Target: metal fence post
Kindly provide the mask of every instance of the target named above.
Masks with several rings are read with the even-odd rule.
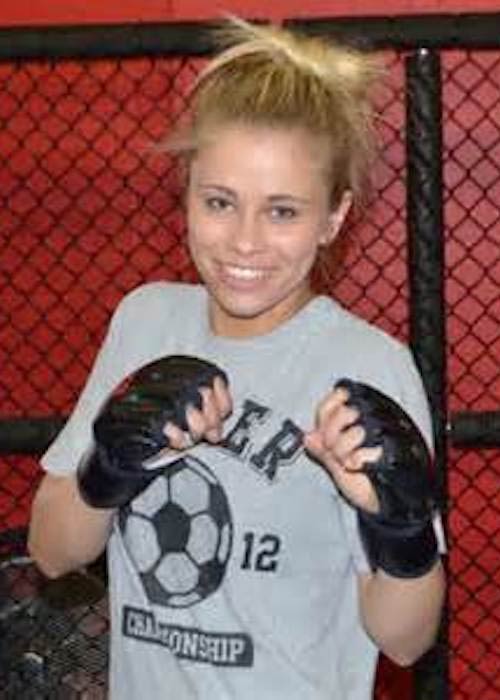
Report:
[[[406,100],[407,122],[406,148],[407,152],[407,195],[410,301],[410,339],[415,358],[422,374],[432,410],[436,456],[435,466],[438,496],[444,519],[446,515],[446,337],[444,303],[444,254],[441,117],[441,79],[439,54],[421,48],[406,58],[407,96]],[[437,645],[418,663],[415,674],[415,700],[444,700],[448,699],[447,622],[445,614]]]

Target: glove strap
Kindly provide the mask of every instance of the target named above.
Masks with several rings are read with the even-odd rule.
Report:
[[[83,501],[92,507],[106,509],[118,507],[129,501],[142,490],[156,477],[158,470],[135,469],[131,468],[127,470],[125,465],[118,466],[104,447],[97,445],[95,450],[87,457],[82,460],[77,470],[77,482],[80,495]]]
[[[407,524],[399,527],[392,523],[384,523],[373,516],[362,511],[358,511],[358,522],[362,541],[368,560],[373,571],[380,569],[397,578],[416,578],[422,576],[432,569],[439,557],[437,538],[432,521],[430,519],[418,524]]]

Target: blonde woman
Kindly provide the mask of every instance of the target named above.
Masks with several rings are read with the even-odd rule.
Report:
[[[176,150],[186,166],[188,245],[202,284],[159,283],[144,284],[126,296],[117,309],[86,386],[69,421],[42,460],[46,473],[34,502],[30,538],[31,553],[48,576],[57,576],[88,563],[108,548],[111,620],[110,695],[116,700],[202,699],[213,700],[367,700],[371,695],[378,650],[402,665],[412,664],[434,641],[443,598],[443,575],[426,491],[412,493],[411,513],[399,505],[393,518],[390,487],[373,474],[384,459],[383,447],[366,439],[372,428],[362,418],[372,399],[399,443],[408,463],[423,462],[432,439],[428,408],[420,380],[408,349],[328,298],[314,294],[310,278],[316,264],[327,258],[351,207],[364,200],[373,158],[373,117],[369,95],[381,72],[373,57],[342,46],[300,36],[272,26],[256,26],[235,19],[226,30],[227,46],[207,66],[192,89],[190,122],[163,147]],[[195,357],[219,369],[200,382],[185,402],[184,422],[170,418],[161,426],[171,457],[146,480],[136,477],[148,469],[136,460],[133,479],[116,458],[116,479],[105,470],[114,449],[104,450],[97,415],[109,415],[109,398],[118,384],[146,366],[176,374],[176,363]],[[132,420],[113,417],[120,441],[142,432]],[[336,383],[344,377],[377,391],[356,395],[358,385]],[[395,405],[405,410],[401,429]]]

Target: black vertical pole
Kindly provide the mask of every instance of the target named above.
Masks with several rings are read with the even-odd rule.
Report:
[[[426,388],[432,410],[436,457],[436,475],[438,495],[444,519],[446,518],[446,345],[444,278],[443,188],[442,183],[442,123],[440,58],[437,54],[421,48],[406,59],[407,95],[407,154],[407,203],[410,299],[410,342]],[[449,698],[447,652],[448,625],[445,613],[437,645],[417,664],[415,675],[415,700],[445,700]]]

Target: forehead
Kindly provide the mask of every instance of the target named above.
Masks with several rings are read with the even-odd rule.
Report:
[[[254,179],[263,185],[277,179],[294,186],[299,182],[305,183],[311,181],[314,186],[318,186],[318,180],[323,180],[328,169],[329,159],[329,151],[326,141],[323,137],[314,135],[299,127],[278,127],[237,124],[226,124],[212,127],[201,134],[191,162],[192,176],[196,179],[211,178],[228,179]]]

